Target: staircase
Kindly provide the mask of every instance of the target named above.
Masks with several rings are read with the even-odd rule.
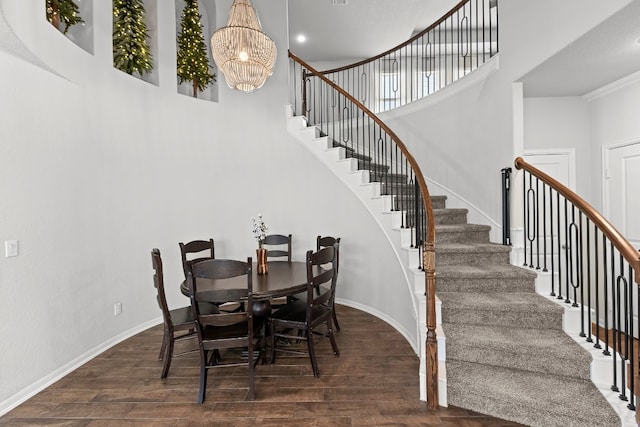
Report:
[[[437,232],[436,245],[437,294],[441,304],[438,333],[440,404],[448,404],[533,426],[620,426],[620,419],[590,379],[591,354],[563,332],[564,308],[535,292],[536,273],[509,264],[511,247],[489,243],[490,226],[467,224],[467,209],[446,209],[446,197],[435,195],[432,199]],[[393,209],[406,207],[397,200],[386,198],[384,185],[374,182],[386,174],[385,168],[374,164],[370,170],[360,170],[365,162],[319,132],[316,127],[308,127],[304,117],[295,117],[288,108],[288,129],[363,200],[374,216],[393,214],[385,232],[399,235],[390,239],[398,252],[407,252],[405,270],[414,287],[420,334],[419,341],[422,369],[424,364],[425,320],[424,275],[417,267],[416,249],[409,246],[411,232],[399,226],[404,217]]]
[[[447,398],[449,404],[532,426],[620,426],[620,419],[590,378],[591,354],[563,331],[564,308],[535,292],[536,273],[509,264],[510,247],[489,243],[489,227],[467,224],[459,212],[455,212],[441,225],[437,225],[436,265],[437,279],[437,294],[441,302],[442,327],[446,341]],[[447,218],[450,209],[443,209],[440,215]]]

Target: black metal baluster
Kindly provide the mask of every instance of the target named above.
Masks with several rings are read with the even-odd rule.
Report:
[[[628,320],[629,316],[628,308],[629,306],[628,283],[627,279],[624,276],[624,260],[621,253],[619,257],[620,267],[620,273],[618,277],[618,292],[620,295],[623,291],[624,303],[620,306],[618,316],[621,317],[623,309],[624,307],[624,330],[621,323],[618,327],[618,342],[620,349],[621,369],[621,393],[618,397],[624,401],[628,401],[626,393],[626,363],[629,359],[629,348],[630,344],[628,330],[629,332],[629,324]],[[621,347],[624,341],[624,349]]]
[[[540,270],[540,238],[539,229],[540,231],[539,220],[540,217],[539,212],[539,201],[540,197],[539,188],[539,180],[536,176],[535,185],[535,202],[536,200],[535,207],[535,231],[536,253],[536,270]]]
[[[409,166],[406,157],[402,154],[403,164],[403,174],[407,177],[403,181],[399,187],[399,196],[405,200],[405,204],[404,209],[410,217],[410,221],[408,221],[407,226],[408,229],[412,229],[415,225],[415,217],[412,215],[415,213],[411,205],[411,195],[410,191],[407,191],[406,188],[412,181],[408,178],[412,178],[409,172]]]
[[[444,60],[443,59],[444,67],[444,83],[446,86],[448,81],[447,72],[448,66],[448,62],[446,58],[446,51],[445,49]],[[447,23],[448,19],[443,22],[444,26],[444,46],[445,46],[449,45],[448,44]],[[442,57],[442,47],[441,49],[441,59]]]
[[[419,186],[416,178],[414,182],[414,178],[413,173],[411,178],[410,183],[414,189],[414,200],[415,200],[413,209],[414,211],[414,231],[411,236],[412,240],[411,243],[411,247],[416,248],[418,247],[418,242],[420,229],[419,214],[419,203],[420,195]],[[411,187],[408,190],[409,193]],[[413,238],[415,234],[415,239]],[[421,263],[418,264],[421,265]]]
[[[539,189],[540,181],[536,176],[536,187],[534,195],[535,207],[533,213],[533,221],[535,225],[535,231],[532,235],[534,240],[536,244],[536,270],[540,270],[540,235],[538,231],[540,230],[540,209],[538,208],[540,205],[540,193]],[[530,251],[533,255],[533,246]]]
[[[549,194],[549,206],[550,234],[550,252],[551,274],[551,296],[556,296],[555,289],[555,278],[556,274],[555,267],[555,259],[554,244],[553,227],[554,223],[553,221],[554,217],[553,202],[553,189],[550,189]]]
[[[482,27],[483,29],[482,34],[483,56],[483,62],[487,61],[486,60],[486,51],[485,47],[486,43],[486,34],[487,30],[485,16],[486,16],[485,1],[483,0],[482,3]],[[489,39],[491,36],[491,29],[489,29]],[[489,17],[489,21],[491,24],[491,17]]]
[[[455,63],[455,58],[456,56],[453,51],[450,56],[451,61],[450,62],[451,69],[449,74],[448,72],[449,79],[447,79],[448,84],[449,84],[453,83],[454,79]],[[450,27],[451,39],[452,46],[455,46],[454,35],[455,34],[454,30],[455,28],[453,15],[451,15],[449,19],[450,23]]]
[[[568,260],[567,268],[568,274],[568,282],[573,290],[574,301],[573,306],[577,306],[576,298],[577,300],[576,290],[578,285],[577,280],[577,271],[578,273],[577,262],[576,253],[578,244],[577,231],[577,227],[572,216],[572,221],[569,225],[567,238],[568,246],[567,244]],[[567,287],[567,298],[564,303],[570,303],[571,301],[569,297],[569,287]]]
[[[607,242],[604,233],[603,235],[603,275],[604,281],[603,285],[604,293],[604,340],[605,348],[603,351],[603,355],[610,355],[609,346],[609,314],[608,310],[609,302],[608,281],[607,254]]]
[[[582,213],[583,212],[579,211],[578,222],[578,243],[579,241],[577,256],[578,273],[577,276],[578,281],[578,285],[580,292],[580,302],[579,304],[581,312],[581,330],[580,337],[586,337],[585,328],[585,314],[584,285],[584,279],[583,248],[582,217]],[[574,301],[574,306],[578,305],[578,301]],[[577,299],[577,294],[574,294],[576,299]]]
[[[626,407],[635,412],[637,403],[636,388],[636,380],[637,370],[640,362],[635,358],[634,351],[633,316],[633,289],[637,289],[633,268],[629,264],[629,311],[631,315],[629,319],[631,326],[629,333],[629,340],[631,344],[629,346],[630,350],[629,363],[630,368],[629,377],[629,390],[631,390],[629,403]],[[637,292],[637,296],[636,307],[640,307],[640,292]],[[640,325],[638,325],[639,329]]]
[[[329,124],[331,127],[331,136],[333,140],[332,144],[334,142],[340,144],[342,140],[338,134],[340,128],[336,129],[337,123],[339,119],[339,114],[341,110],[340,107],[342,95],[336,92],[333,92],[335,96],[331,111],[331,118],[330,122],[327,126],[327,134],[329,130]]]
[[[595,326],[596,330],[595,334],[596,340],[593,348],[601,349],[600,340],[600,303],[599,299],[600,277],[599,267],[600,265],[599,258],[598,235],[598,229],[596,224],[594,224],[594,252],[595,284],[594,288],[595,292],[595,308],[596,306],[595,315],[596,317],[595,322]],[[604,234],[603,239],[604,241]],[[606,314],[606,308],[605,311]]]
[[[536,212],[537,207],[535,205],[535,193],[533,189],[532,182],[533,175],[529,174],[529,188],[526,193],[526,203],[527,205],[525,223],[525,228],[526,238],[529,244],[529,267],[532,268],[534,267],[533,262],[533,242],[536,234],[535,227],[535,218],[537,211]]]
[[[548,272],[547,265],[547,226],[546,228],[547,222],[547,218],[546,213],[547,215],[546,200],[547,200],[546,195],[546,191],[547,185],[543,182],[542,193],[542,200],[543,204],[542,211],[542,217],[543,231],[542,235],[543,243],[543,267],[542,272]]]
[[[587,261],[587,268],[586,266],[587,276],[586,274],[587,280],[586,286],[587,292],[587,315],[588,335],[586,341],[590,343],[593,342],[592,335],[593,331],[592,306],[592,302],[591,293],[592,289],[591,274],[591,257],[592,249],[591,243],[590,221],[588,217],[586,220],[586,231]],[[598,245],[594,246],[597,252],[597,246]],[[584,300],[582,303],[584,307]],[[597,304],[596,309],[597,311]]]
[[[621,349],[620,337],[619,335],[621,326],[620,317],[621,300],[620,289],[620,285],[619,276],[614,278],[614,265],[615,263],[613,253],[613,244],[612,247],[611,255],[612,279],[612,293],[614,297],[613,311],[614,329],[612,332],[613,342],[613,383],[610,389],[615,392],[619,392],[620,390],[618,386],[617,371],[617,358],[620,353]]]
[[[569,287],[571,283],[571,279],[572,269],[570,268],[569,259],[570,251],[571,247],[569,230],[568,209],[568,202],[565,197],[564,202],[564,213],[565,235],[565,273],[566,277],[565,286],[565,297],[566,295],[565,303],[570,303],[569,294],[570,294]]]
[[[561,226],[560,194],[556,191],[556,213],[557,223],[558,255],[558,294],[556,298],[560,300],[563,299],[562,292],[562,250],[563,246],[562,243]]]
[[[320,106],[323,108],[320,108],[320,123],[324,123],[327,122],[329,112],[327,110],[327,104],[324,100],[329,94],[328,92],[332,89],[327,84],[323,84],[318,91],[320,93],[319,97],[320,101]],[[319,79],[315,79],[320,83],[321,83]]]
[[[574,226],[575,243],[573,246],[575,247],[574,251],[575,275],[575,280],[573,288],[574,297],[572,307],[578,307],[578,290],[581,286],[581,279],[580,275],[581,269],[581,251],[582,247],[581,240],[581,229],[579,225],[575,223],[575,207],[576,206],[572,205],[572,223]]]

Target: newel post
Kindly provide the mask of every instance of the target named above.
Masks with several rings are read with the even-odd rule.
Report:
[[[436,330],[436,312],[435,289],[435,248],[433,243],[425,243],[423,254],[423,263],[425,272],[426,288],[426,326],[427,330],[426,339],[426,382],[427,404],[428,409],[437,409],[439,400],[438,397],[438,362]]]

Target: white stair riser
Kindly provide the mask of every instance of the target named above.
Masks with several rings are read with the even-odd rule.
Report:
[[[340,147],[333,147],[329,138],[320,136],[319,128],[307,126],[306,118],[292,116],[292,111],[290,107],[286,110],[288,121],[287,129],[310,149],[312,153],[358,195],[381,226],[402,262],[403,269],[411,282],[407,284],[413,288],[420,288],[416,283],[421,275],[423,281],[422,288],[415,293],[414,301],[419,324],[417,329],[420,341],[417,346],[421,355],[421,399],[426,400],[426,386],[423,369],[426,334],[426,304],[424,296],[424,273],[418,270],[420,264],[419,251],[415,248],[411,248],[412,231],[402,228],[405,213],[401,211],[392,211],[393,201],[391,196],[381,195],[381,183],[369,183],[370,175],[368,171],[358,171],[358,161],[352,158],[348,158],[345,149]],[[439,401],[441,405],[446,405],[446,379],[444,366],[441,362],[439,375],[440,379]],[[438,359],[445,357],[445,340],[443,335],[438,337]],[[437,322],[441,323],[440,303],[438,302],[436,310]],[[443,332],[440,328],[438,335]]]

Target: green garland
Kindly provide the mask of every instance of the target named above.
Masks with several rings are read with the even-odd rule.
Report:
[[[216,81],[216,75],[211,73],[207,52],[207,48],[203,36],[201,20],[201,16],[199,13],[197,0],[185,0],[186,4],[181,17],[181,29],[177,39],[178,46],[177,59],[177,74],[179,78],[179,84],[189,80],[193,85],[193,96],[197,97],[197,90],[204,91],[212,81]]]
[[[46,0],[46,13],[48,21],[54,25],[58,30],[61,21],[64,25],[63,33],[66,34],[69,28],[73,25],[84,22],[79,13],[79,9],[76,3],[72,0]]]
[[[141,0],[113,0],[113,61],[114,67],[129,74],[150,72],[153,68],[153,60],[150,47],[147,41],[149,37],[147,30],[145,19],[145,11],[144,6]]]

